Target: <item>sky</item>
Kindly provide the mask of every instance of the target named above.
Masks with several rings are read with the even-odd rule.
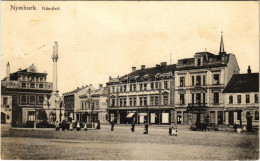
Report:
[[[58,74],[58,89],[61,94],[82,86],[92,84],[97,87],[108,82],[110,76],[115,77],[124,75],[131,72],[131,67],[136,66],[138,70],[143,65],[153,67],[161,62],[170,63],[170,52],[171,54],[172,64],[176,64],[178,59],[189,58],[193,57],[196,52],[206,51],[218,54],[222,30],[226,52],[235,54],[240,68],[240,73],[245,73],[249,64],[253,72],[259,72],[259,1],[198,1],[185,2],[177,1],[148,2],[144,1],[139,2],[129,1],[115,1],[111,2],[103,1],[93,2],[76,1],[36,2],[1,1],[1,80],[6,76],[6,63],[10,62],[11,73],[16,71],[20,68],[24,69],[32,64],[36,65],[39,71],[48,73],[47,81],[52,83],[53,75],[53,66],[51,57],[53,44],[56,40],[59,45]],[[18,11],[10,10],[10,5],[23,6],[36,6],[38,11]],[[58,11],[45,11],[40,9],[45,6],[62,8]]]

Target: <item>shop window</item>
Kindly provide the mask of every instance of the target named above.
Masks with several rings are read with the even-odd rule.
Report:
[[[240,104],[241,104],[241,95],[237,95],[237,103]]]
[[[213,81],[214,85],[219,85],[220,81],[219,83],[219,74],[214,74],[213,79],[214,77],[214,83]]]
[[[259,111],[255,111],[255,120],[259,120]]]
[[[183,105],[185,104],[185,101],[184,94],[180,94],[180,104]]]
[[[233,104],[233,96],[229,96],[229,104]]]
[[[246,97],[246,103],[250,103],[250,95],[247,94]]]
[[[240,111],[238,112],[237,113],[237,120],[241,120],[241,111]]]
[[[201,85],[201,76],[196,76],[196,85]]]
[[[218,92],[214,92],[214,104],[219,104],[219,93]]]
[[[185,77],[180,77],[180,87],[184,87],[185,85]]]
[[[255,103],[258,103],[258,94],[255,94]]]
[[[33,111],[29,111],[28,114],[28,121],[35,121],[35,112]]]

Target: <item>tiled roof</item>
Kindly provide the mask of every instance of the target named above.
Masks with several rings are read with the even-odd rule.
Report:
[[[238,93],[255,92],[259,92],[259,73],[252,73],[250,74],[234,74],[233,76],[224,90],[223,93]]]
[[[139,82],[146,81],[150,80],[151,81],[158,79],[158,80],[164,78],[164,79],[170,76],[174,76],[174,72],[176,68],[176,64],[172,64],[174,65],[168,65],[156,67],[149,68],[137,70],[121,77],[119,78],[119,82],[124,82],[124,83],[128,81],[135,82],[135,81]],[[106,84],[110,84],[114,83],[114,81],[113,82],[109,82]],[[118,84],[118,81],[117,82]]]

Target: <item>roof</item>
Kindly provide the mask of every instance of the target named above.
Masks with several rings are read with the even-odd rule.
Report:
[[[100,89],[92,90],[91,93],[91,97],[95,97],[106,96],[108,95],[107,90],[106,88],[102,88]],[[81,95],[80,94],[79,98],[87,98],[88,95],[86,93]]]
[[[232,78],[230,80],[228,84],[224,90],[223,93],[240,93],[255,92],[259,92],[259,73],[252,73],[250,74],[234,74]]]
[[[163,77],[165,80],[165,78],[169,78],[170,76],[174,76],[174,72],[176,68],[176,64],[172,64],[174,65],[168,65],[156,67],[149,68],[137,70],[121,77],[120,76],[119,81],[116,81],[117,83],[122,82],[136,82],[134,81],[141,82],[150,80],[151,81],[158,79],[158,80]],[[115,82],[113,79],[113,82],[111,81],[106,84],[111,84]]]

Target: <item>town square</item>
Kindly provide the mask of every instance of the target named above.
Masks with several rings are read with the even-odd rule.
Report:
[[[4,26],[1,62],[1,159],[10,160],[200,160],[259,160],[259,27],[255,20],[259,18],[259,11],[255,2],[232,2],[228,3],[218,2],[148,2],[119,3],[107,2],[102,3],[86,2],[67,2],[71,5],[59,2],[53,2],[60,10],[38,11],[29,11],[35,14],[22,11],[7,10],[10,5],[21,5],[22,1],[16,3],[5,1],[2,6],[3,12],[8,13],[1,16]],[[22,2],[40,8],[43,4],[34,2]],[[48,16],[43,16],[42,12],[46,12]],[[14,20],[17,24],[11,23],[10,19]],[[50,2],[43,2],[50,7]]]

